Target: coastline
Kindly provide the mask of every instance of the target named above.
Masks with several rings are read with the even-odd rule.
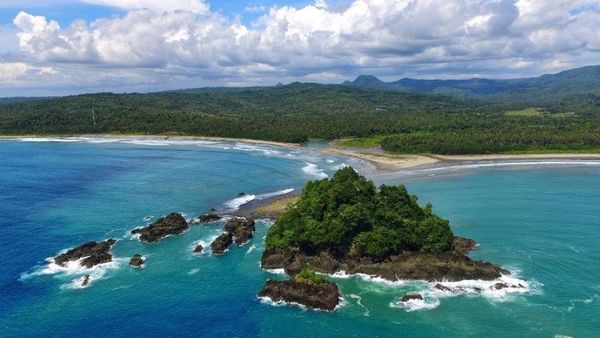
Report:
[[[378,147],[360,148],[342,146],[336,141],[331,141],[327,147],[321,148],[309,148],[312,150],[324,154],[344,156],[362,160],[367,162],[374,166],[379,173],[387,173],[413,169],[440,167],[450,165],[471,164],[481,162],[493,162],[532,160],[595,160],[600,161],[600,154],[586,153],[555,153],[509,154],[459,155],[415,154],[395,154],[384,151]],[[225,142],[237,142],[297,149],[309,149],[305,146],[301,144],[241,138],[202,136],[160,135],[125,134],[97,134],[65,135],[37,135],[0,135],[0,140],[36,139],[56,139],[60,140],[79,139],[103,139],[151,141],[192,141]]]

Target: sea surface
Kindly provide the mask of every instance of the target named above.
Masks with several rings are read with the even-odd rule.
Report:
[[[315,149],[288,149],[271,146],[229,142],[81,139],[25,139],[0,141],[0,337],[69,337],[78,336],[147,337],[486,337],[600,337],[600,163],[580,161],[471,166],[372,176],[377,183],[396,184],[403,183],[425,203],[432,202],[435,212],[450,220],[454,233],[475,239],[480,245],[471,257],[493,261],[513,272],[504,278],[522,283],[527,287],[519,292],[491,291],[489,282],[466,281],[459,285],[484,288],[484,292],[453,295],[434,291],[432,283],[400,281],[392,283],[364,276],[329,276],[339,284],[344,298],[341,307],[334,313],[308,311],[294,305],[276,304],[255,297],[267,278],[285,279],[285,275],[261,270],[259,263],[269,222],[259,221],[255,239],[241,247],[233,247],[223,256],[191,253],[197,243],[207,244],[220,233],[223,223],[193,225],[187,233],[152,244],[144,244],[129,235],[130,230],[150,223],[158,217],[177,210],[191,219],[214,208],[226,214],[248,201],[299,190],[306,181],[325,177],[344,165],[352,165],[369,174],[369,166],[357,160],[319,154]],[[114,262],[88,271],[76,268],[61,269],[46,260],[62,251],[90,240],[119,239],[113,250]],[[146,256],[144,269],[130,268],[126,263],[135,252]],[[421,292],[426,300],[403,305],[399,300],[403,294]],[[90,286],[81,289],[81,279],[86,274],[93,276]]]

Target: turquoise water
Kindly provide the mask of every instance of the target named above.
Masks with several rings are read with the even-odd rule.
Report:
[[[498,263],[510,270],[529,287],[525,293],[450,296],[432,293],[430,284],[417,282],[388,284],[359,277],[336,279],[344,296],[344,304],[336,313],[310,312],[291,306],[271,306],[255,298],[266,278],[284,278],[260,269],[259,261],[269,223],[259,221],[256,239],[242,247],[233,248],[224,256],[194,255],[190,252],[197,242],[207,243],[218,234],[223,224],[194,226],[186,233],[148,246],[127,235],[130,229],[149,223],[143,218],[178,211],[193,217],[213,207],[222,210],[232,207],[231,201],[241,192],[257,196],[302,186],[305,181],[330,174],[343,163],[358,165],[348,159],[322,156],[310,151],[292,151],[280,148],[220,142],[137,142],[125,141],[105,143],[87,142],[42,142],[0,141],[0,321],[0,337],[58,336],[237,336],[294,337],[373,336],[462,337],[467,336],[532,337],[596,337],[600,331],[600,212],[600,166],[537,165],[477,168],[459,171],[434,171],[412,176],[375,176],[377,182],[404,183],[425,202],[431,202],[436,212],[451,220],[455,233],[476,239],[481,247],[472,256]],[[116,261],[105,268],[93,270],[93,282],[87,289],[78,288],[76,282],[85,272],[75,270],[55,271],[44,259],[88,240],[100,240],[111,237],[120,239],[113,251]],[[397,305],[397,300],[410,291],[426,294],[426,303],[408,309]],[[129,269],[127,261],[137,251],[148,258],[145,269]]]

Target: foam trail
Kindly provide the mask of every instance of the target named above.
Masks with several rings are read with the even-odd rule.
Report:
[[[303,172],[304,172],[309,175],[317,177],[322,179],[328,177],[328,175],[324,173],[324,171],[315,164],[313,163],[305,162],[306,166],[302,168]]]
[[[201,270],[197,268],[193,268],[195,269],[192,269],[186,273],[189,276],[191,276],[196,274]]]
[[[256,195],[245,195],[233,199],[225,203],[226,207],[230,210],[234,211],[239,209],[239,207],[256,199]]]
[[[263,194],[257,196],[256,199],[258,200],[262,200],[279,196],[285,195],[290,193],[294,191],[296,189],[292,188],[287,188],[289,189],[284,189],[279,191]]]

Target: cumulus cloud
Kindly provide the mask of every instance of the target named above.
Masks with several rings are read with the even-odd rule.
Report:
[[[98,19],[90,23],[76,21],[64,28],[52,19],[21,12],[15,18],[20,48],[32,62],[51,64],[87,64],[135,72],[141,81],[149,81],[160,76],[179,82],[184,78],[200,85],[223,84],[246,84],[267,83],[288,79],[312,79],[335,82],[363,73],[371,73],[389,78],[405,76],[432,77],[499,76],[506,77],[528,75],[580,65],[594,59],[600,49],[600,0],[353,0],[343,7],[330,8],[327,1],[321,0],[300,8],[290,6],[272,7],[250,25],[210,10],[202,0],[84,0],[91,3],[108,5],[130,10],[124,16]]]
[[[53,75],[58,73],[51,67],[38,67],[34,66],[21,62],[8,62],[6,63],[0,63],[0,82],[11,81],[16,81],[22,79],[27,75],[41,76],[48,75]]]

